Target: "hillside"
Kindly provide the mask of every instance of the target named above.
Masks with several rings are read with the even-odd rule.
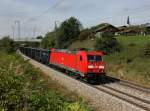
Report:
[[[116,36],[117,39],[121,44],[123,48],[121,52],[105,56],[104,59],[106,61],[107,69],[107,74],[119,77],[120,78],[121,78],[133,81],[143,84],[148,85],[150,85],[150,59],[148,58],[143,57],[142,54],[143,47],[148,43],[150,43],[150,36],[127,36],[129,37],[123,36]],[[84,41],[77,41],[70,45],[70,48],[77,48],[81,47],[93,49],[94,47],[95,40],[86,40]]]

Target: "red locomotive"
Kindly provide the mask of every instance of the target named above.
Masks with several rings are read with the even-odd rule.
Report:
[[[78,74],[80,74],[81,77],[98,77],[105,74],[105,65],[102,57],[104,56],[103,52],[99,51],[100,52],[92,51],[71,51],[65,50],[53,49],[51,50],[50,59],[50,64],[57,66],[70,71],[74,72]]]
[[[49,50],[41,49],[26,47],[20,47],[20,51],[24,54],[30,57],[31,58],[48,65],[55,66],[59,68],[64,69],[65,71],[73,73],[75,75],[79,75],[76,77],[91,78],[89,79],[93,78],[100,79],[98,78],[104,75],[105,75],[105,64],[103,60],[103,55],[104,55],[102,51],[97,51],[99,52],[93,51],[86,51],[82,50],[74,51],[55,49]]]

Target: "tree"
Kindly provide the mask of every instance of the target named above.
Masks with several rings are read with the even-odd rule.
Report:
[[[50,32],[46,34],[41,43],[42,48],[43,48],[49,49],[55,47],[56,42],[55,37],[55,32]]]
[[[13,40],[8,37],[10,36],[7,36],[3,37],[0,41],[0,50],[2,51],[9,52],[13,52],[15,49],[14,41]]]
[[[114,36],[112,34],[105,32],[103,33],[101,38],[97,38],[95,46],[96,51],[97,50],[102,50],[107,54],[108,54],[120,51],[121,47],[119,43],[115,37],[114,39]]]
[[[57,39],[56,37],[57,47],[60,48],[67,48],[75,39],[76,41],[80,33],[80,31],[82,27],[81,23],[75,18],[74,17],[70,17],[68,20],[64,21],[61,25],[56,31],[57,35],[56,33]]]

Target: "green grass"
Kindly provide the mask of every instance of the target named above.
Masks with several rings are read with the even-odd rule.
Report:
[[[120,78],[136,82],[141,84],[150,85],[150,67],[149,69],[150,63],[150,59],[139,57],[138,52],[136,52],[136,49],[132,51],[129,49],[130,50],[125,50],[121,53],[113,54],[108,56],[104,56],[106,57],[104,58],[106,62],[107,66],[107,74],[108,74],[119,77]]]
[[[116,36],[117,40],[123,45],[129,45],[132,44],[130,45],[135,44],[138,46],[143,46],[149,42],[150,42],[150,35],[148,36]],[[81,48],[79,47],[88,48],[92,48],[93,49],[94,48],[95,40],[94,38],[94,40],[90,39],[85,39],[87,40],[81,41],[78,40],[71,44],[69,48]]]
[[[87,39],[88,40],[81,41],[77,41],[71,44],[69,48],[93,48],[94,44],[95,44],[95,40]]]
[[[107,64],[108,75],[109,74],[116,76],[120,78],[128,80],[137,82],[138,83],[146,85],[150,85],[150,58],[145,58],[147,57],[142,56],[143,51],[142,51],[144,46],[148,43],[150,43],[150,36],[127,36],[129,37],[123,36],[118,36],[117,38],[120,43],[122,44],[123,48],[121,52],[116,54],[112,54],[107,56],[105,56],[105,60]]]
[[[116,37],[120,43],[122,43],[124,45],[128,45],[133,43],[138,45],[141,46],[145,45],[146,43],[150,42],[150,35],[148,36],[118,36]]]
[[[150,36],[116,36],[117,39],[122,46],[123,47],[122,52],[104,56],[104,60],[106,61],[107,70],[107,74],[110,75],[116,76],[120,78],[136,82],[142,84],[146,85],[150,85],[150,58],[145,58],[147,57],[142,56],[143,47],[148,43],[150,43]],[[94,49],[94,46],[95,40],[86,40],[82,42],[78,41],[74,42],[70,47],[75,48],[82,47],[87,48]]]
[[[88,107],[83,100],[74,93],[67,90],[55,81],[54,81],[49,77],[45,75],[38,69],[36,69],[26,61],[23,60],[23,58],[16,54],[8,54],[1,52],[0,53],[0,111],[26,111],[77,111],[91,111],[91,108]]]

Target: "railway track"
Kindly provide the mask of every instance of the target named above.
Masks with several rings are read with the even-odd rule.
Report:
[[[109,76],[105,77],[110,81],[119,81],[117,83],[121,85],[122,85],[132,88],[139,90],[146,93],[150,93],[150,87],[143,86],[132,82],[120,79],[119,79],[115,77]]]
[[[109,76],[106,77],[107,79],[104,83],[100,83],[100,85],[91,84],[87,83],[87,81],[80,80],[80,82],[84,83],[90,86],[95,88],[96,89],[101,91],[114,97],[118,98],[135,106],[144,110],[145,111],[150,111],[150,89],[146,87],[142,87],[140,84],[140,86],[135,84],[136,83],[130,84],[130,83],[123,80],[121,80],[114,78],[111,77],[111,80]]]
[[[108,83],[109,84],[105,83],[98,85],[94,85],[90,84],[85,81],[81,81],[80,79],[80,82],[82,82],[101,91],[114,97],[118,98],[135,106],[144,110],[145,111],[150,111],[150,92],[149,94],[150,89],[146,87],[138,86],[138,89],[136,85],[134,87],[132,83],[130,88],[130,84],[126,85],[126,81],[122,81],[117,79],[117,81],[115,83],[114,79],[115,79],[117,78],[113,78],[113,80],[114,81],[112,81]],[[126,87],[126,91],[121,88],[119,87]],[[115,85],[113,84],[117,85],[121,85],[119,86],[112,86],[112,84]],[[132,90],[132,94],[130,91],[128,90]],[[142,94],[142,96],[139,95]]]
[[[150,89],[146,87],[141,86],[134,83],[132,83],[125,81],[112,77],[107,76],[107,81],[106,79],[105,83],[98,85],[97,83],[96,85],[90,84],[84,81],[80,80],[79,81],[90,86],[107,94],[122,100],[137,107],[138,108],[142,109],[146,111],[150,111]],[[64,74],[66,75],[65,72]],[[72,78],[74,78],[73,76]]]
[[[94,87],[107,93],[118,98],[130,103],[134,105],[147,111],[150,111],[150,88],[146,87],[130,82],[116,78],[108,76],[106,76],[107,79],[104,84],[99,85],[95,85]]]
[[[146,111],[150,111],[150,105],[149,101],[148,101],[144,99],[139,98],[135,96],[122,92],[111,87],[102,85],[98,85],[100,86],[94,86],[95,88],[108,94],[118,98],[127,102],[138,107],[139,108],[140,108]]]
[[[127,102],[133,105],[146,111],[150,111],[150,89],[146,87],[140,85],[134,84],[136,83],[131,83],[127,81],[122,80],[115,78],[109,77],[111,76],[106,76],[107,80],[103,83],[100,83],[100,85],[95,85],[87,83],[86,81],[80,80],[80,82],[84,83],[101,91],[115,97]]]

